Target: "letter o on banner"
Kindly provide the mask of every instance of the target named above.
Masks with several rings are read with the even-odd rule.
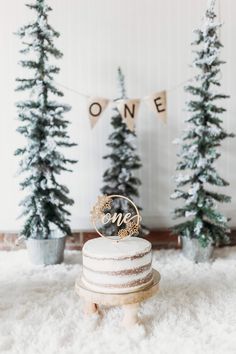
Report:
[[[96,117],[100,115],[102,111],[102,107],[99,102],[94,102],[90,104],[89,109],[89,115],[94,116],[92,117]]]
[[[109,102],[109,100],[104,98],[96,97],[91,97],[89,100],[88,110],[89,114],[89,118],[91,126],[92,129],[95,126],[99,119],[102,113],[103,113],[107,106]]]

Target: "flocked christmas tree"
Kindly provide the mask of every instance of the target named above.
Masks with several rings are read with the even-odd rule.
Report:
[[[18,78],[17,91],[29,91],[29,99],[23,100],[17,103],[19,120],[21,124],[18,130],[26,138],[26,145],[16,151],[16,155],[21,156],[20,171],[25,176],[21,186],[26,192],[26,197],[21,203],[25,220],[22,235],[28,238],[48,238],[53,229],[59,229],[65,234],[70,234],[69,219],[70,212],[65,207],[74,203],[68,196],[68,188],[58,182],[57,176],[63,171],[70,171],[66,165],[74,162],[63,155],[61,148],[73,146],[67,133],[68,121],[63,118],[64,113],[69,111],[70,107],[55,100],[55,96],[63,96],[62,92],[58,90],[53,81],[53,76],[59,72],[59,68],[53,64],[52,59],[62,58],[62,54],[54,45],[53,40],[60,35],[48,24],[48,13],[51,9],[44,0],[36,0],[32,3],[25,5],[35,13],[35,19],[27,25],[23,26],[18,32],[24,46],[20,52],[28,57],[20,62],[22,67],[28,69],[28,75],[24,78]]]
[[[129,198],[132,200],[139,195],[138,187],[141,185],[140,179],[135,176],[134,171],[138,170],[142,165],[134,144],[135,140],[136,134],[128,129],[126,124],[124,123],[120,114],[116,107],[114,110],[114,114],[111,120],[111,123],[113,130],[109,137],[109,141],[106,145],[110,148],[110,153],[103,158],[109,160],[110,166],[105,172],[103,176],[104,185],[101,190],[103,194],[107,195],[118,194]],[[130,205],[126,200],[114,199],[112,209],[108,211],[112,214],[122,212],[133,214],[133,210]],[[118,80],[120,91],[120,97],[116,100],[127,98],[125,86],[125,78],[120,68],[118,68]],[[108,235],[117,235],[117,225],[110,222],[103,227],[102,231]],[[139,236],[143,236],[148,233],[148,229],[142,223],[139,232]],[[142,210],[139,206],[138,210]]]
[[[228,238],[228,228],[227,224],[228,220],[222,213],[217,210],[217,206],[218,202],[230,202],[230,197],[215,191],[216,186],[223,187],[229,185],[217,172],[215,166],[215,162],[220,156],[219,148],[223,140],[228,137],[233,137],[233,134],[229,134],[223,129],[220,115],[226,110],[222,106],[218,104],[218,100],[226,99],[228,96],[219,92],[220,82],[220,67],[224,62],[219,59],[220,50],[222,46],[218,36],[218,31],[221,25],[217,22],[214,10],[214,5],[215,1],[211,1],[206,12],[204,20],[201,28],[195,31],[197,36],[193,44],[196,46],[195,57],[193,64],[197,71],[197,74],[192,84],[185,88],[192,97],[187,104],[187,109],[191,116],[187,119],[188,127],[181,140],[181,145],[180,160],[177,165],[177,170],[184,171],[184,174],[180,173],[176,178],[177,187],[172,197],[174,199],[183,199],[183,205],[175,209],[175,218],[183,217],[187,219],[173,228],[179,235],[191,238],[197,238],[203,247],[211,243],[227,242]]]

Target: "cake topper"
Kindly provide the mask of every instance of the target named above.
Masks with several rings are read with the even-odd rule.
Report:
[[[98,197],[96,203],[93,207],[91,213],[91,219],[94,227],[97,233],[101,236],[109,239],[112,236],[117,236],[117,241],[123,240],[133,235],[137,235],[139,232],[141,217],[137,208],[133,201],[128,198],[124,196],[118,195],[103,195]],[[103,226],[109,223],[116,225],[117,233],[116,235],[104,235],[98,228],[98,223]],[[114,205],[120,199],[120,207],[118,212],[111,213],[112,209]],[[122,206],[122,202],[126,204],[126,210],[129,206],[129,212],[122,212],[121,208]],[[114,238],[111,239],[114,240]]]

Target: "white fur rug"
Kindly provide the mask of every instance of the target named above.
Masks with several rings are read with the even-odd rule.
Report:
[[[114,353],[133,354],[169,353],[174,354],[221,354],[236,353],[236,248],[226,248],[216,251],[216,260],[210,264],[193,264],[184,258],[179,251],[160,251],[154,252],[154,267],[159,270],[162,276],[160,293],[154,298],[142,304],[140,311],[141,324],[128,331],[120,328],[119,323],[122,313],[120,308],[102,309],[103,316],[99,318],[95,315],[85,321],[82,311],[82,303],[74,291],[74,281],[81,271],[81,253],[76,251],[66,253],[65,264],[45,267],[30,265],[25,251],[5,252],[0,252],[0,353],[25,354],[38,354],[42,353],[51,354],[110,354]]]

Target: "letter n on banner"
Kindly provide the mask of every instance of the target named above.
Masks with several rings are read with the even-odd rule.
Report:
[[[166,121],[167,117],[167,106],[166,91],[162,91],[153,94],[145,98],[145,100],[147,103],[150,109],[155,113],[157,117],[163,119],[161,120]]]
[[[117,107],[121,115],[123,120],[126,124],[128,128],[130,131],[134,131],[136,117],[137,117],[138,112],[140,104],[140,100],[138,99],[130,99],[125,100],[121,100],[117,101]]]
[[[89,114],[89,118],[91,126],[91,128],[93,128],[99,119],[101,115],[106,108],[109,102],[109,100],[105,98],[95,97],[91,97],[89,100],[88,110]]]

